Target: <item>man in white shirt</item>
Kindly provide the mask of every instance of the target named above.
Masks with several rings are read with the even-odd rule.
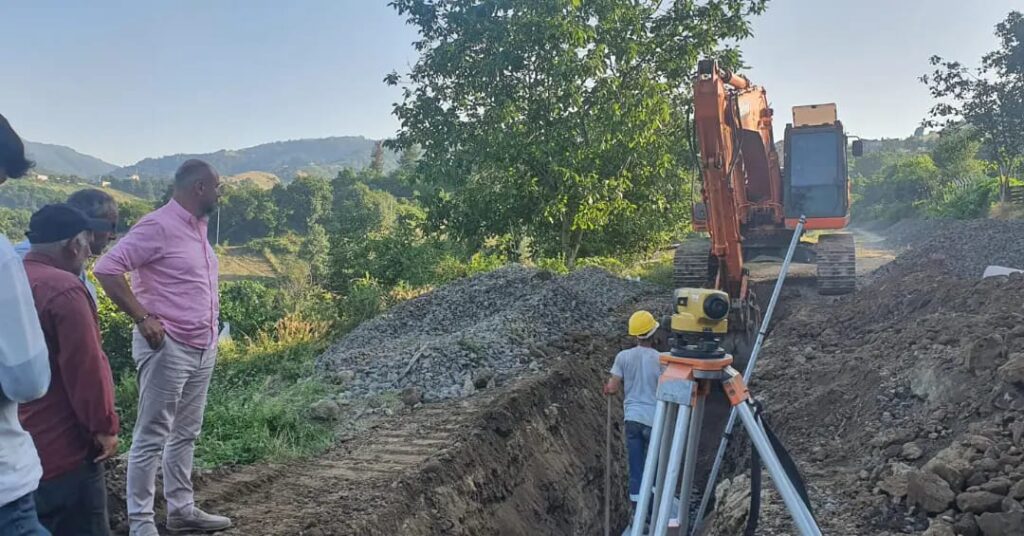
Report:
[[[629,335],[636,337],[637,345],[633,348],[619,352],[610,371],[611,375],[604,388],[605,395],[615,394],[624,386],[624,414],[628,461],[629,495],[632,502],[638,502],[646,455],[654,418],[658,380],[662,370],[659,352],[653,348],[653,336],[660,326],[649,311],[636,311],[629,320]]]
[[[11,534],[30,536],[49,536],[48,532],[39,523],[33,496],[42,474],[42,469],[32,438],[19,423],[17,405],[43,397],[49,388],[50,374],[47,346],[37,316],[32,295],[21,259],[6,238],[0,235],[0,535]],[[33,164],[25,158],[23,143],[5,118],[0,114],[0,185],[8,179],[23,176]]]

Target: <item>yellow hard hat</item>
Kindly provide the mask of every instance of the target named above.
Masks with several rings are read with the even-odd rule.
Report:
[[[645,310],[641,310],[632,314],[628,323],[628,330],[630,335],[645,338],[651,335],[660,326],[651,313]]]

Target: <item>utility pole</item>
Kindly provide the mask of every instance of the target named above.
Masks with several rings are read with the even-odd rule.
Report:
[[[215,236],[215,245],[219,246],[219,242],[220,220],[220,215],[221,209],[219,205],[217,208],[217,216]]]

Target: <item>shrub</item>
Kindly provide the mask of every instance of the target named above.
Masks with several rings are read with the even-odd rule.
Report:
[[[284,316],[279,291],[260,282],[251,280],[224,282],[220,287],[221,320],[230,324],[233,335],[240,335],[254,339],[261,331],[272,330],[276,322]]]

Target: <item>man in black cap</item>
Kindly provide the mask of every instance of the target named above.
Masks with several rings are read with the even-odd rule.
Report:
[[[78,277],[91,253],[90,245],[94,232],[108,232],[112,227],[110,221],[89,218],[78,209],[66,204],[44,206],[32,216],[27,234],[32,248],[23,261],[46,342],[52,378],[49,391],[41,399],[19,406],[21,425],[32,435],[44,471],[35,498],[39,521],[56,536],[109,536],[103,461],[117,453],[119,422],[114,405],[113,380],[108,360],[102,349],[96,305]]]
[[[35,508],[33,492],[37,488],[41,474],[41,467],[32,439],[18,422],[17,405],[37,399],[45,394],[50,383],[47,348],[33,305],[33,299],[21,260],[5,237],[0,233],[0,349],[0,454],[0,535],[15,529],[27,536],[46,535],[47,531],[39,524]],[[5,118],[0,114],[0,185],[10,178],[17,178],[25,174],[33,164],[25,157],[24,144]]]

